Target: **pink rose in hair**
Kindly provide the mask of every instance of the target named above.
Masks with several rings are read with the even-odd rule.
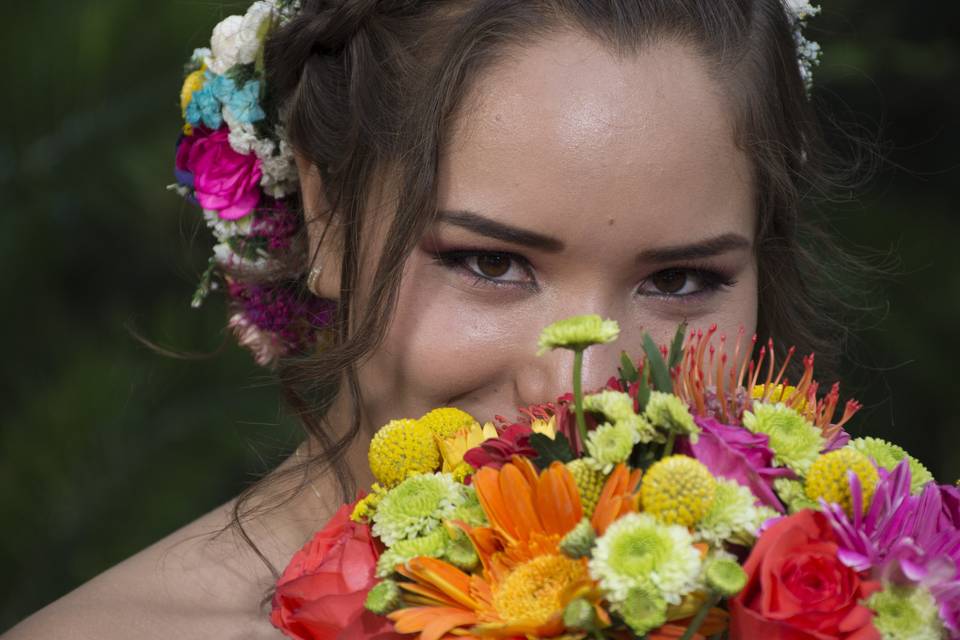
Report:
[[[230,220],[242,218],[254,210],[260,200],[261,192],[259,184],[262,176],[260,159],[254,154],[239,154],[231,146],[228,139],[228,128],[224,126],[214,131],[197,128],[191,136],[185,136],[177,151],[177,168],[192,173],[195,197],[204,209],[217,212],[220,218]]]

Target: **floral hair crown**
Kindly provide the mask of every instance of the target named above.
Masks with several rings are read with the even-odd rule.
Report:
[[[179,101],[184,122],[176,150],[174,190],[202,208],[203,218],[215,237],[214,250],[191,303],[198,308],[212,290],[226,290],[230,303],[229,325],[240,343],[252,351],[258,364],[271,367],[283,356],[307,351],[328,340],[335,304],[308,293],[313,272],[301,234],[304,222],[300,213],[298,176],[292,150],[287,143],[281,111],[265,109],[267,90],[264,80],[263,46],[269,31],[291,19],[299,10],[299,0],[257,0],[243,15],[230,15],[214,27],[209,48],[196,49],[187,64]],[[813,66],[819,62],[820,48],[801,34],[807,19],[820,11],[806,0],[782,0],[793,23],[801,75],[809,91]]]

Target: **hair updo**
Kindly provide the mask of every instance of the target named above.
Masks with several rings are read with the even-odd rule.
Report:
[[[361,428],[361,396],[355,364],[382,341],[397,295],[403,263],[430,223],[436,207],[436,171],[449,126],[472,82],[507,51],[563,29],[580,31],[620,55],[635,54],[651,44],[672,40],[692,47],[725,89],[733,110],[735,141],[750,157],[756,186],[757,234],[755,248],[759,271],[758,334],[776,336],[779,345],[795,345],[801,353],[816,351],[819,365],[828,365],[841,351],[845,331],[838,315],[845,307],[834,279],[837,271],[853,267],[807,211],[800,215],[801,201],[826,197],[836,186],[849,186],[854,162],[838,162],[827,148],[798,63],[793,19],[781,0],[393,0],[304,0],[297,14],[269,36],[264,50],[269,106],[282,114],[290,145],[319,171],[328,220],[343,230],[341,281],[333,344],[314,355],[284,358],[277,369],[286,399],[324,450],[290,473],[302,472],[304,483],[312,466],[335,469],[346,498],[352,497],[352,480],[341,462],[343,452]],[[395,212],[363,308],[358,308],[356,294],[360,266],[370,223],[366,207],[373,184],[389,175],[397,186]],[[349,393],[354,412],[349,430],[334,437],[323,419],[338,393]],[[239,524],[248,498],[260,485],[254,485],[236,502],[235,523]]]

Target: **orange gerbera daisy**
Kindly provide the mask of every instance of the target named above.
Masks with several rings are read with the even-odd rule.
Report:
[[[630,471],[626,465],[621,463],[616,466],[606,481],[602,489],[592,516],[591,522],[598,536],[603,535],[608,527],[616,520],[628,513],[637,512],[639,508],[639,497],[638,488],[642,472],[638,469]]]
[[[490,524],[484,527],[463,527],[474,543],[482,564],[481,575],[469,575],[441,560],[423,557],[413,559],[397,571],[412,581],[400,583],[407,592],[406,602],[418,605],[388,614],[399,633],[420,633],[419,640],[437,640],[443,638],[508,637],[549,638],[565,633],[562,616],[565,607],[573,598],[582,597],[596,603],[600,598],[587,569],[586,559],[569,559],[559,551],[560,540],[584,517],[579,494],[573,477],[563,464],[555,462],[539,475],[529,459],[517,457],[498,470],[488,467],[479,470],[472,478],[478,497]],[[596,606],[600,621],[609,621],[606,612]]]

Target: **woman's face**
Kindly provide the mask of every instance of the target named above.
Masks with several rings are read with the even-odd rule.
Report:
[[[620,322],[620,340],[587,350],[584,361],[584,390],[598,388],[616,371],[620,350],[639,356],[644,331],[666,344],[684,318],[695,328],[717,323],[727,335],[755,331],[757,309],[757,268],[754,256],[755,215],[749,158],[735,145],[730,113],[719,86],[689,48],[666,43],[633,57],[617,58],[585,36],[567,32],[517,52],[479,79],[464,103],[439,167],[439,222],[424,236],[406,264],[395,314],[384,342],[359,371],[371,428],[397,417],[416,417],[436,406],[456,406],[485,421],[497,414],[515,417],[517,407],[550,400],[571,388],[572,357],[563,350],[536,357],[538,334],[549,323],[576,314],[597,314]]]

